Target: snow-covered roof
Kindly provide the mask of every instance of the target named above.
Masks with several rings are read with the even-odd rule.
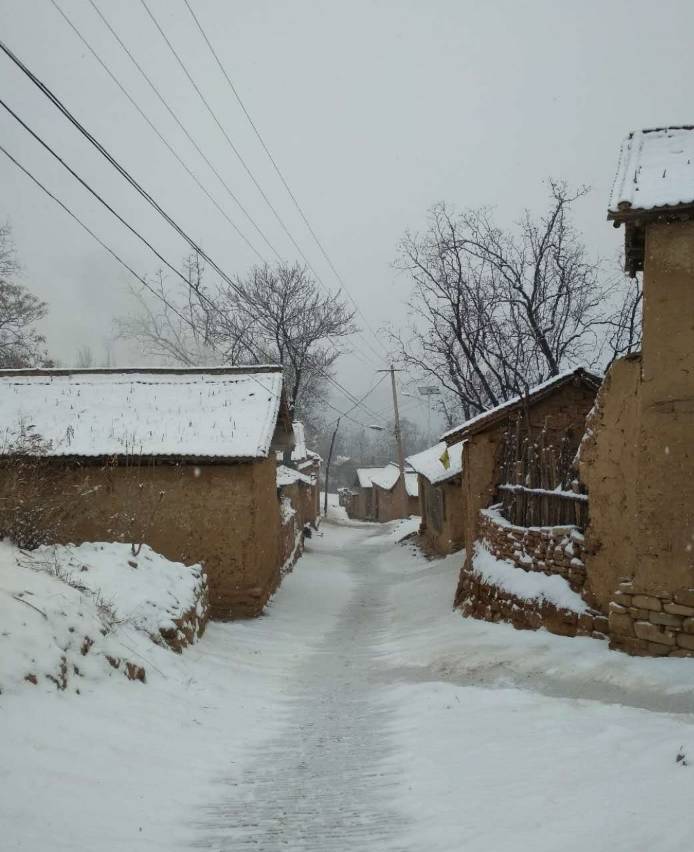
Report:
[[[441,458],[446,450],[446,443],[442,441],[431,447],[415,455],[408,457],[407,461],[415,471],[423,476],[433,485],[440,484],[462,473],[462,458],[463,440],[448,447],[449,467],[444,467]]]
[[[123,370],[0,370],[0,424],[4,440],[0,453],[12,452],[14,436],[27,428],[47,444],[47,454],[51,456],[104,457],[122,455],[177,456],[200,458],[255,458],[268,456],[277,424],[282,396],[282,371],[278,366],[195,369],[133,368]]]
[[[309,476],[304,474],[297,470],[284,465],[278,465],[276,472],[276,481],[278,487],[291,485],[296,483],[300,483],[309,485],[313,485],[313,479]]]
[[[530,389],[526,395],[514,397],[489,410],[483,412],[455,427],[442,435],[442,440],[455,435],[464,438],[482,431],[505,417],[515,408],[526,402],[530,405],[540,401],[560,387],[576,380],[597,391],[601,383],[599,378],[582,368],[577,368],[552,377]]]
[[[619,214],[629,210],[653,210],[657,208],[694,204],[694,126],[674,126],[635,131],[629,134],[622,144],[618,167],[609,203],[609,218],[619,218]]]
[[[369,488],[373,486],[372,478],[382,471],[383,467],[375,467],[373,468],[358,468],[356,471],[357,480],[360,487],[365,488]]]
[[[411,497],[418,497],[419,494],[418,479],[416,472],[405,472],[405,483],[407,495]]]
[[[400,475],[400,470],[398,465],[394,463],[390,463],[378,471],[372,476],[372,483],[386,490],[392,489],[398,480]]]

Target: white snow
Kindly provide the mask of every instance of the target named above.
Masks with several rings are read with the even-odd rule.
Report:
[[[454,852],[541,852],[594,850],[680,852],[691,845],[691,807],[694,785],[694,660],[632,658],[610,651],[603,641],[567,638],[462,618],[451,606],[463,554],[430,562],[410,546],[387,541],[383,527],[356,523],[349,527],[327,524],[275,596],[265,617],[254,621],[210,625],[202,640],[180,657],[152,644],[147,685],[112,677],[77,694],[25,687],[19,694],[0,694],[0,754],[2,847],[8,849],[115,852],[202,848],[244,850]]]
[[[621,148],[618,169],[609,203],[610,213],[618,213],[620,204],[628,204],[631,208],[647,210],[670,205],[694,203],[694,127],[668,127],[632,132],[624,141]]]
[[[0,543],[0,694],[5,696],[34,690],[56,692],[56,680],[69,692],[75,694],[93,688],[94,684],[114,678],[122,681],[124,667],[115,670],[106,658],[125,660],[145,668],[148,678],[152,673],[149,663],[158,650],[151,640],[162,641],[158,630],[176,627],[172,621],[197,605],[202,578],[199,565],[189,569],[165,559],[144,546],[137,560],[138,568],[134,569],[126,564],[127,545],[115,544],[44,548],[27,555],[8,543]],[[25,679],[33,675],[35,685]]]
[[[356,471],[357,479],[360,487],[364,488],[368,488],[372,487],[372,478],[382,472],[383,468],[381,467],[374,467],[372,468],[358,468]]]
[[[313,481],[311,477],[285,465],[278,465],[276,472],[276,481],[278,487],[290,485],[296,483],[301,483],[309,485],[313,484]]]
[[[446,449],[446,443],[442,441],[432,447],[412,456],[408,457],[407,461],[415,471],[423,476],[433,485],[441,483],[459,475],[462,471],[462,460],[463,440],[448,447],[449,465],[447,469],[440,460]]]
[[[204,457],[242,458],[267,457],[278,417],[283,374],[268,366],[267,372],[244,373],[242,368],[222,368],[203,371],[187,370],[144,369],[140,372],[80,372],[40,371],[35,374],[24,374],[19,371],[0,371],[0,425],[4,438],[0,452],[7,452],[21,429],[31,426],[31,433],[50,445],[48,455],[60,456],[165,455]]]
[[[418,497],[419,495],[418,478],[416,473],[405,472],[405,486],[407,495],[411,497]]]
[[[206,580],[202,567],[198,564],[189,566],[166,559],[144,543],[137,556],[133,555],[130,544],[101,542],[97,543],[88,542],[80,545],[57,545],[43,546],[20,557],[21,564],[55,575],[70,583],[87,589],[97,598],[107,602],[119,622],[127,622],[150,635],[154,641],[161,642],[161,631],[176,631],[176,622],[195,610],[205,592]]]
[[[571,589],[568,583],[564,578],[557,575],[548,576],[540,572],[526,571],[509,561],[496,559],[483,542],[476,542],[473,560],[473,567],[476,574],[487,583],[494,585],[519,598],[530,601],[546,601],[557,607],[568,609],[578,613],[587,611],[588,607],[579,595]],[[526,563],[530,564],[532,561],[529,556]]]

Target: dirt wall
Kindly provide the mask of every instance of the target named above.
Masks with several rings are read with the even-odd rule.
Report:
[[[202,562],[209,581],[211,617],[230,618],[258,615],[279,581],[279,517],[274,459],[253,462],[228,465],[178,465],[174,464],[115,466],[80,465],[55,462],[41,468],[40,492],[32,494],[14,481],[6,469],[0,469],[0,530],[8,530],[14,521],[14,512],[2,511],[2,507],[15,507],[17,495],[26,497],[24,510],[32,508],[27,503],[56,508],[52,515],[50,540],[59,543],[97,541],[143,542],[170,559],[187,563]]]
[[[631,575],[635,561],[639,525],[636,506],[636,492],[640,397],[640,357],[631,357],[615,361],[611,366],[598,394],[594,408],[587,422],[586,435],[580,449],[579,475],[589,494],[589,523],[585,533],[586,569],[586,589],[600,609],[607,610],[620,578]]]
[[[464,545],[464,519],[463,490],[460,478],[438,485],[433,485],[424,477],[419,475],[420,511],[422,518],[420,530],[426,548],[437,554],[446,555],[460,550]]]

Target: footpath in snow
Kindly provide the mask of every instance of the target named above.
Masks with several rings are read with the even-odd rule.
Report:
[[[333,509],[333,521],[321,529],[260,620],[210,625],[202,639],[179,656],[153,644],[147,654],[147,684],[111,677],[73,694],[34,686],[0,697],[0,820],[4,850],[261,850],[501,852],[505,850],[685,850],[691,846],[691,803],[694,798],[694,660],[634,659],[609,651],[604,643],[589,639],[570,639],[464,619],[450,609],[461,556],[430,562],[398,539],[414,524],[347,524]]]

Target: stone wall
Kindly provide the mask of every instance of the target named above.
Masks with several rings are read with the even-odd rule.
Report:
[[[497,558],[513,562],[520,569],[564,577],[574,591],[582,593],[585,582],[585,567],[583,557],[584,537],[576,527],[569,526],[547,527],[525,527],[515,526],[506,521],[495,509],[481,510],[479,519],[480,536],[485,542],[488,548]]]
[[[543,627],[553,634],[573,637],[578,636],[590,636],[594,638],[605,639],[608,629],[608,619],[603,615],[594,611],[578,613],[568,609],[559,608],[545,601],[521,599],[496,586],[485,582],[471,569],[465,568],[461,576],[458,590],[459,606],[463,615],[493,622],[509,622],[517,629],[536,630]]]
[[[455,601],[464,615],[494,622],[503,621],[508,622],[518,629],[536,630],[542,627],[555,634],[567,636],[588,636],[605,639],[609,631],[609,619],[599,610],[592,608],[580,613],[557,606],[543,599],[526,599],[518,597],[478,576],[471,557],[462,568]],[[480,511],[479,523],[480,539],[496,559],[512,562],[518,570],[561,576],[575,592],[583,593],[585,579],[585,570],[583,564],[583,535],[574,527],[541,527],[527,528],[511,525],[494,508]]]
[[[612,647],[637,655],[656,656],[694,656],[694,589],[686,588],[647,594],[640,592],[629,578],[619,583],[609,607],[609,619]]]

